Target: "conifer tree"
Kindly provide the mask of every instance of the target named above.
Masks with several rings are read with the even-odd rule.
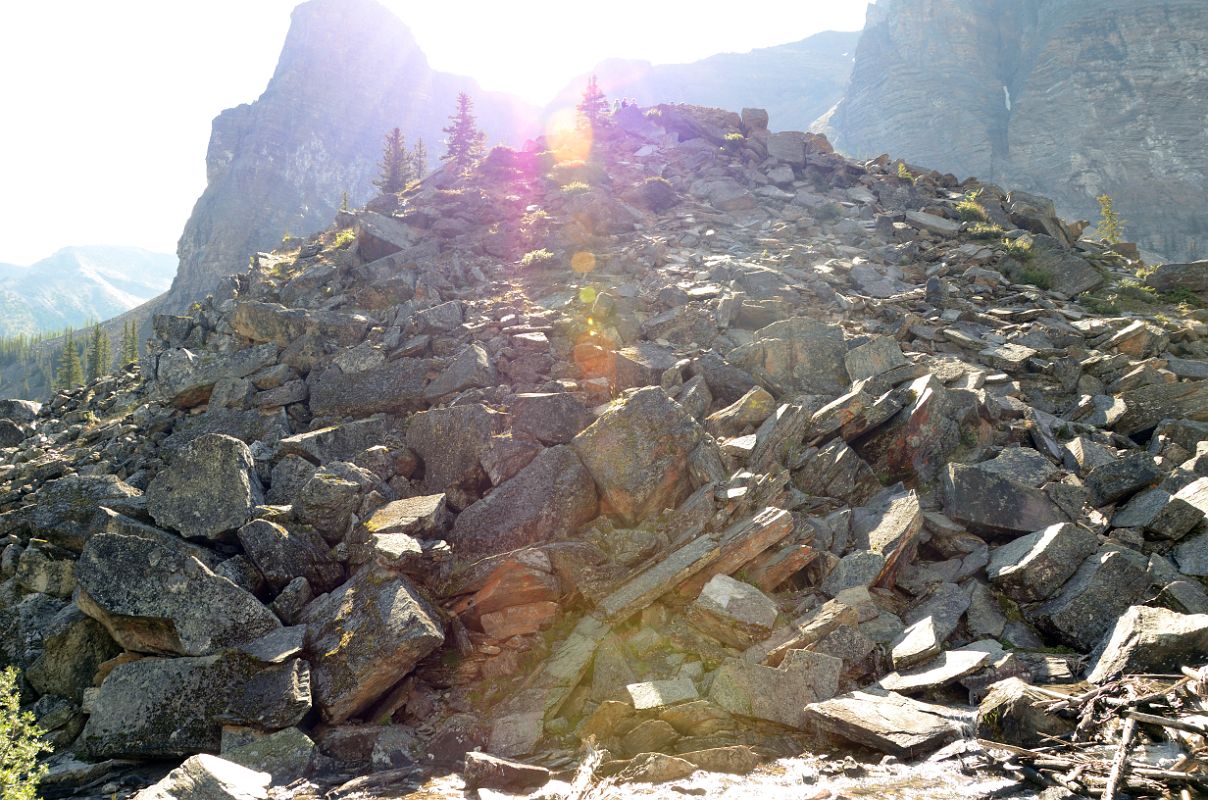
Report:
[[[341,203],[339,209],[340,211],[345,212],[350,211],[350,205],[349,194],[346,189],[342,194]]]
[[[131,320],[124,326],[121,347],[121,358],[123,365],[137,361],[139,357],[138,336],[138,327],[136,321]]]
[[[594,130],[598,127],[607,112],[608,104],[606,97],[599,87],[596,75],[592,74],[589,78],[581,99],[577,107],[581,124]]]
[[[415,145],[413,147],[411,157],[413,174],[416,179],[422,178],[427,174],[428,168],[428,157],[425,144],[422,138],[417,138]]]
[[[442,156],[442,161],[449,161],[458,167],[463,174],[483,157],[485,142],[485,134],[478,129],[476,120],[472,112],[473,104],[468,94],[460,92],[457,99],[457,110],[450,118],[450,125],[442,129],[447,134],[446,143],[447,152]]]
[[[411,179],[411,159],[406,147],[405,138],[401,132],[400,128],[396,127],[386,135],[382,160],[380,164],[380,177],[373,183],[385,194],[392,194],[402,191]]]
[[[66,332],[62,351],[60,357],[59,370],[56,376],[56,382],[59,388],[70,388],[81,385],[85,379],[80,354],[75,343],[73,330],[69,327]]]
[[[91,382],[109,373],[110,365],[112,358],[110,338],[98,322],[94,324],[88,347],[88,381]]]

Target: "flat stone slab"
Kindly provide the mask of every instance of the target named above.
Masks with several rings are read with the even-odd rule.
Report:
[[[958,649],[943,653],[934,660],[921,667],[903,672],[896,671],[885,676],[879,681],[879,685],[886,690],[908,694],[938,688],[949,684],[980,669],[989,658],[990,654],[984,651],[965,649]]]
[[[833,696],[837,689],[844,662],[840,659],[804,650],[789,650],[778,669],[746,662],[740,659],[728,659],[718,670],[710,687],[709,698],[718,705],[733,714],[775,722],[793,728],[801,728],[804,722],[803,709],[807,704]]]
[[[806,722],[822,732],[899,757],[914,758],[925,754],[967,735],[964,722],[971,722],[969,716],[941,706],[921,702],[893,693],[871,690],[852,692],[826,701],[805,706],[804,715]]]
[[[675,679],[645,682],[630,684],[626,687],[636,711],[665,707],[699,699],[699,695],[694,684],[689,678],[682,677]]]

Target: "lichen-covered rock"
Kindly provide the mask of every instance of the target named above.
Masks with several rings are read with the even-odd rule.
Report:
[[[101,622],[117,642],[130,651],[201,656],[254,639],[280,625],[275,616],[252,595],[212,571],[203,561],[206,553],[172,535],[143,526],[124,533],[103,533],[90,538],[76,566],[80,590],[77,601],[84,612]]]
[[[43,630],[42,649],[40,655],[26,670],[25,677],[36,691],[45,695],[58,695],[79,702],[85,689],[91,686],[98,667],[121,652],[121,648],[109,635],[100,623],[86,615],[75,605],[68,605],[57,614]]]
[[[207,434],[196,439],[175,456],[169,466],[159,472],[148,487],[147,496],[148,511],[158,524],[176,530],[186,537],[219,538],[248,521],[254,507],[264,501],[262,488],[254,469],[252,454],[247,445],[235,438],[219,434]]]
[[[436,613],[407,579],[367,566],[336,591],[320,598],[305,608],[303,618],[307,628],[307,651],[314,654],[313,681],[315,702],[325,722],[339,724],[364,711],[378,698],[406,676],[418,662],[444,643],[444,635]]]
[[[310,674],[306,661],[294,658],[270,665],[241,654],[180,658],[147,658],[117,665],[102,683],[80,741],[88,753],[95,758],[131,757],[160,758],[219,751],[223,724],[245,725],[271,731],[289,727],[301,721],[311,707]]]
[[[304,577],[317,592],[326,592],[336,587],[343,580],[343,569],[339,563],[330,558],[327,545],[317,533],[304,527],[299,527],[291,531],[276,523],[263,519],[250,522],[238,529],[238,538],[246,553],[273,589],[279,591],[295,578]]]
[[[731,351],[728,358],[731,363],[748,371],[778,395],[810,393],[834,396],[844,392],[850,381],[845,364],[846,346],[841,328],[800,317],[774,323],[756,332],[754,340]]]
[[[472,404],[432,410],[415,414],[409,421],[407,431],[407,445],[419,455],[423,462],[424,475],[421,485],[423,491],[431,494],[440,493],[462,484],[473,484],[481,480],[481,458],[491,444],[491,437],[502,430],[503,418],[481,405]]]

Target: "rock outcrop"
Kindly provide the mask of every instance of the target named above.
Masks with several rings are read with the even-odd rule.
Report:
[[[1096,220],[1096,196],[1107,193],[1140,247],[1174,261],[1205,257],[1208,227],[1198,210],[1208,197],[1203,158],[1208,138],[1203,122],[1208,102],[1208,46],[1201,35],[1208,23],[1208,8],[1195,0],[1161,0],[1139,3],[1128,0],[975,0],[883,0],[871,6],[846,95],[822,125],[842,152],[865,158],[888,152],[911,163],[1052,196],[1063,214]]]
[[[345,192],[358,204],[372,196],[385,134],[398,125],[411,143],[422,137],[434,159],[459,91],[472,94],[479,123],[494,138],[506,141],[519,139],[535,116],[532,109],[507,96],[481,91],[472,80],[432,70],[406,26],[391,12],[373,0],[310,0],[296,7],[274,76],[257,101],[226,110],[215,119],[206,159],[207,187],[194,208],[178,244],[179,267],[165,309],[182,309],[214,288],[221,279],[243,270],[250,255],[277,247],[283,235],[306,236],[330,224]]]

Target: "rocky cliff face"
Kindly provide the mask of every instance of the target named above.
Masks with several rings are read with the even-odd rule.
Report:
[[[524,131],[524,120],[534,119],[531,109],[503,95],[482,92],[471,79],[433,71],[407,28],[389,11],[372,0],[311,0],[296,8],[276,71],[258,101],[227,110],[215,119],[207,157],[207,188],[196,204],[178,245],[180,265],[167,306],[181,308],[211,290],[219,279],[244,270],[249,254],[277,246],[285,232],[306,236],[330,223],[346,190],[355,204],[371,195],[385,132],[398,125],[411,143],[422,136],[433,159],[439,155],[444,126],[460,90],[475,97],[478,120],[492,140],[512,140]]]
[[[775,125],[782,130],[802,130],[833,106],[841,97],[850,74],[859,33],[827,31],[798,42],[736,54],[720,54],[692,63],[655,65],[645,61],[615,59],[602,62],[594,71],[604,92],[612,98],[631,98],[644,105],[666,102],[680,102],[727,108],[740,108],[748,104],[766,109]],[[551,105],[552,109],[564,108],[577,102],[586,80],[585,76],[571,82]]]
[[[884,0],[871,7],[846,95],[825,124],[839,149],[864,158],[887,152],[926,166],[1048,194],[1066,214],[1097,219],[1096,195],[1109,193],[1128,224],[1125,232],[1145,249],[1171,259],[1190,260],[1208,252],[1208,222],[1201,211],[1208,194],[1203,154],[1208,148],[1208,130],[1203,123],[1208,106],[1208,6],[1196,0],[1159,0],[1140,3],[1124,0]]]

